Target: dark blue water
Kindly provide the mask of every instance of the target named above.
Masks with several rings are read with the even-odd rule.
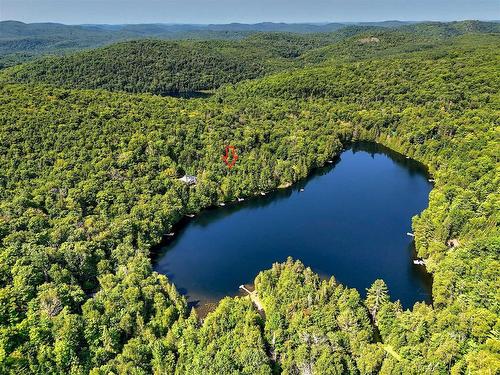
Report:
[[[428,195],[432,187],[422,165],[375,144],[358,144],[342,153],[334,165],[316,170],[310,177],[291,188],[223,207],[207,210],[178,229],[175,238],[164,246],[155,264],[155,270],[166,275],[190,301],[198,301],[199,305],[238,293],[238,285],[252,282],[259,271],[270,268],[273,262],[283,262],[289,256],[300,260],[322,276],[334,276],[340,283],[356,288],[363,294],[376,278],[382,278],[387,282],[392,300],[399,299],[405,307],[411,307],[416,301],[431,301],[431,279],[422,266],[413,265],[413,240],[405,234],[411,231],[411,219],[428,205]]]

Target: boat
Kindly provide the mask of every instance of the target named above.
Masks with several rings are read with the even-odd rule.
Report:
[[[187,213],[186,217],[192,218],[196,216],[193,214],[188,214]]]
[[[428,179],[429,182],[435,182],[435,180],[433,179]]]
[[[167,233],[167,236],[171,237],[175,235],[175,233],[173,232],[169,232],[171,233]]]
[[[244,201],[244,198],[237,198],[238,202],[240,202]]]
[[[304,188],[302,188],[298,191],[303,192],[304,192]]]
[[[414,262],[413,263],[416,265],[425,265],[425,261],[421,259],[416,259],[412,261]]]
[[[334,162],[332,160],[328,160],[327,163],[331,164]]]
[[[408,156],[406,156],[406,159],[410,159],[410,157]]]
[[[223,206],[221,207],[225,206],[225,203],[220,203],[219,206]]]
[[[264,196],[267,194],[265,192],[261,192],[260,195]]]
[[[413,233],[407,232],[406,234],[409,236],[414,237],[415,235]]]

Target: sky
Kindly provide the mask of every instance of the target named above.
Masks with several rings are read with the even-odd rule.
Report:
[[[68,24],[97,23],[117,24],[130,23],[194,23],[198,24],[239,22],[246,23],[253,23],[266,21],[295,23],[304,22],[353,22],[395,20],[407,20],[420,21],[424,20],[445,21],[469,19],[500,20],[500,0],[0,0],[0,20],[17,20],[25,22],[56,22]]]

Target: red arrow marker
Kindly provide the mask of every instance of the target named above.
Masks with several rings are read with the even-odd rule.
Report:
[[[225,149],[225,154],[222,158],[224,162],[228,167],[230,169],[235,165],[238,158],[238,156],[236,152],[236,148],[234,146],[228,145]]]

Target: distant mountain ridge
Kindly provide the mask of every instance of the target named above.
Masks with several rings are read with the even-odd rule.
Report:
[[[425,23],[402,25],[390,28],[385,27],[350,25],[329,33],[257,32],[236,40],[196,40],[172,41],[148,38],[138,38],[104,47],[57,57],[51,56],[4,70],[0,79],[15,82],[42,83],[71,88],[102,89],[113,91],[142,92],[160,95],[168,95],[201,90],[213,90],[223,85],[260,77],[274,72],[333,61],[353,61],[425,50],[453,38],[466,34],[500,32],[500,24],[473,22],[453,23]],[[240,31],[226,31],[232,35]],[[241,30],[239,25],[232,25],[237,30]]]
[[[263,22],[252,24],[239,23],[219,24],[164,24],[160,23],[144,24],[92,24],[70,25],[55,23],[24,23],[20,21],[0,21],[0,40],[7,36],[17,37],[22,36],[35,36],[32,32],[40,32],[44,33],[56,31],[68,31],[72,28],[74,32],[80,31],[81,32],[124,32],[134,34],[158,34],[200,31],[228,31],[273,32],[295,32],[299,33],[320,32],[331,32],[352,25],[367,26],[396,27],[418,23],[420,23],[415,21],[398,21],[364,22],[326,23],[289,23]]]
[[[321,33],[330,33],[351,28],[387,28],[400,29],[425,28],[429,25],[438,26],[444,33],[479,32],[498,31],[500,24],[496,22],[464,21],[447,23],[433,22],[395,21],[348,23],[327,23],[323,24],[307,23],[300,23],[294,24],[266,22],[251,24],[236,23],[224,24],[194,25],[190,24],[165,24],[83,25],[67,25],[56,23],[25,23],[18,21],[0,21],[0,69],[20,63],[41,55],[54,54],[59,54],[108,45],[116,42],[149,38],[173,40],[191,39],[202,40],[233,40],[242,39],[254,33],[271,32],[283,32],[304,34]]]

